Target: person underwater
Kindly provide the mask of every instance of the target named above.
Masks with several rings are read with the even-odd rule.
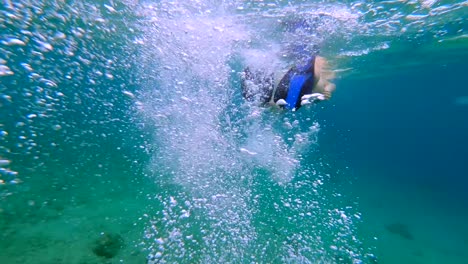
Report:
[[[275,106],[294,111],[303,106],[311,104],[320,101],[329,100],[336,88],[335,84],[330,81],[335,77],[334,72],[330,70],[328,63],[322,56],[314,55],[308,58],[303,62],[290,68],[281,78],[275,78],[274,74],[266,74],[262,71],[252,71],[248,66],[241,75],[241,79],[242,95],[246,100],[257,103],[262,106]]]

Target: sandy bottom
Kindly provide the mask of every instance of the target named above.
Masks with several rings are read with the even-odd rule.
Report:
[[[353,185],[353,192],[359,196],[360,211],[362,212],[362,222],[359,226],[359,234],[365,244],[374,246],[379,263],[420,264],[443,263],[464,264],[468,263],[468,224],[468,217],[467,202],[455,199],[453,194],[432,188],[428,188],[422,184],[418,186],[402,182],[398,182],[390,178],[367,177],[357,180]]]
[[[11,206],[7,209],[3,208],[0,212],[0,263],[22,263],[26,264],[55,263],[85,264],[102,263],[146,263],[146,252],[142,243],[145,229],[148,223],[142,216],[150,211],[151,205],[146,196],[155,190],[145,188],[152,182],[148,181],[141,184],[111,191],[94,192],[92,199],[82,194],[86,199],[71,199],[71,203],[60,203],[59,199],[45,205],[33,204],[27,198],[17,204],[16,214],[12,214]],[[464,203],[454,200],[449,193],[439,193],[434,189],[402,184],[387,178],[363,177],[353,182],[345,191],[359,197],[359,209],[362,214],[362,222],[357,225],[358,235],[365,248],[370,248],[378,258],[374,263],[423,264],[439,263],[468,264],[468,211]],[[108,258],[96,255],[93,250],[98,240],[109,233],[122,237],[123,246],[114,257]],[[79,197],[65,192],[61,194],[64,202],[68,196]],[[116,186],[126,184],[116,179]],[[95,189],[106,188],[105,184]]]
[[[40,217],[44,218],[36,222],[23,221],[9,224],[3,227],[0,258],[0,263],[112,263],[145,263],[146,255],[137,247],[141,240],[144,223],[139,224],[138,216],[141,216],[141,209],[136,200],[123,197],[122,199],[110,201],[103,200],[98,203],[86,204],[74,207],[69,207],[59,211],[50,210]],[[113,258],[99,257],[92,251],[101,237],[107,234],[117,234],[123,238],[123,246]]]

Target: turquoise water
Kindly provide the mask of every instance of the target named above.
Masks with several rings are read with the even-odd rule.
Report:
[[[148,263],[212,263],[467,263],[468,232],[467,161],[468,82],[467,2],[455,1],[269,1],[4,1],[0,10],[0,263]],[[292,62],[285,49],[298,44],[310,49],[316,43],[337,73],[337,90],[331,101],[292,113],[260,109],[243,101],[239,87],[239,74],[246,65],[275,71]],[[288,31],[285,21],[307,21],[314,30]]]

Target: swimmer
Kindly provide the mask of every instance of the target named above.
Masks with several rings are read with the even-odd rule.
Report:
[[[263,106],[274,106],[294,111],[298,109],[302,106],[325,100],[329,100],[336,88],[335,84],[330,81],[336,76],[333,71],[329,68],[328,63],[324,58],[316,55],[310,57],[303,63],[292,67],[280,78],[275,78],[274,74],[266,74],[262,71],[258,71],[252,72],[249,67],[245,69],[241,76],[242,93],[244,98],[249,101],[255,102]]]
[[[267,73],[263,70],[251,70],[251,68],[246,68],[241,76],[242,93],[245,99],[253,102],[262,106],[275,106],[295,111],[302,106],[325,100],[329,100],[336,87],[332,81],[335,77],[334,71],[331,70],[326,59],[318,55],[322,45],[319,40],[311,36],[321,35],[316,30],[320,25],[320,20],[297,17],[290,17],[282,20],[279,26],[280,30],[284,32],[284,36],[280,56],[296,63],[286,72],[276,71],[276,74]]]

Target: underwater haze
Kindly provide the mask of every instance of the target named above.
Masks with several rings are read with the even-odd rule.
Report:
[[[457,0],[321,1],[246,0],[218,1],[122,0],[74,1],[52,0],[3,0],[0,4],[0,263],[66,263],[77,264],[120,263],[393,263],[403,264],[468,263],[468,74],[468,1]],[[292,111],[261,108],[243,100],[240,87],[241,74],[246,66],[278,73],[295,63],[297,49],[311,53],[319,49],[335,72],[337,89],[331,100]]]

